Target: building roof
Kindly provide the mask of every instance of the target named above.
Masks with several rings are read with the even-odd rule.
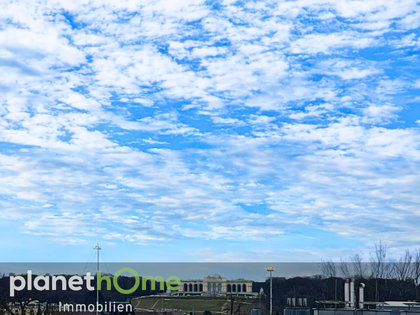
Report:
[[[385,306],[400,307],[404,307],[411,306],[420,307],[420,303],[419,302],[409,301],[384,301],[383,305]]]

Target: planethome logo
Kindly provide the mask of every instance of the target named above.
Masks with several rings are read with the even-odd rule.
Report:
[[[112,290],[112,285],[120,294],[130,294],[139,289],[141,281],[141,291],[147,291],[147,281],[150,281],[151,289],[155,290],[156,286],[156,282],[159,282],[160,290],[164,290],[165,282],[167,288],[172,291],[178,291],[181,280],[176,276],[169,276],[166,280],[159,276],[152,277],[150,276],[139,276],[137,272],[131,268],[121,268],[111,277],[107,275],[102,275],[99,269],[94,277],[89,271],[84,276],[78,275],[74,275],[68,278],[63,275],[39,275],[33,277],[32,270],[27,270],[26,279],[23,275],[10,276],[10,297],[14,297],[16,292],[27,290],[47,291],[51,290],[54,291],[58,288],[64,291],[68,290],[79,291],[85,286],[87,290],[92,291],[96,290],[101,291],[103,282],[105,281],[105,289],[108,291]],[[118,277],[124,273],[129,273],[134,277],[135,281],[134,285],[128,289],[121,288],[118,282]],[[96,288],[94,286],[96,277]]]

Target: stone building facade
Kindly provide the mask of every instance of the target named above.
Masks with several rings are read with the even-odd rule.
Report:
[[[223,278],[219,275],[211,275],[213,276],[208,276],[201,280],[182,280],[178,290],[177,295],[206,295],[210,296],[237,295],[256,295],[258,293],[252,292],[252,281],[242,279],[230,280]]]

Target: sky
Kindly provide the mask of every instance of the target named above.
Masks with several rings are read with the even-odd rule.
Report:
[[[102,245],[101,260],[110,261],[312,261],[347,259],[350,254],[361,253],[367,260],[374,245],[381,242],[389,247],[391,256],[420,246],[420,92],[420,9],[416,0],[305,0],[289,1],[181,0],[118,0],[3,0],[0,4],[0,261],[89,261],[96,242]]]

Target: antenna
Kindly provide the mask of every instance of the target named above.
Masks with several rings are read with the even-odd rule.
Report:
[[[96,267],[97,267],[96,277],[98,277],[99,265],[99,253],[102,248],[98,245],[100,244],[98,242],[97,244],[94,248],[97,252],[97,262]],[[97,286],[96,291],[96,315],[98,315],[99,296],[99,291]]]

